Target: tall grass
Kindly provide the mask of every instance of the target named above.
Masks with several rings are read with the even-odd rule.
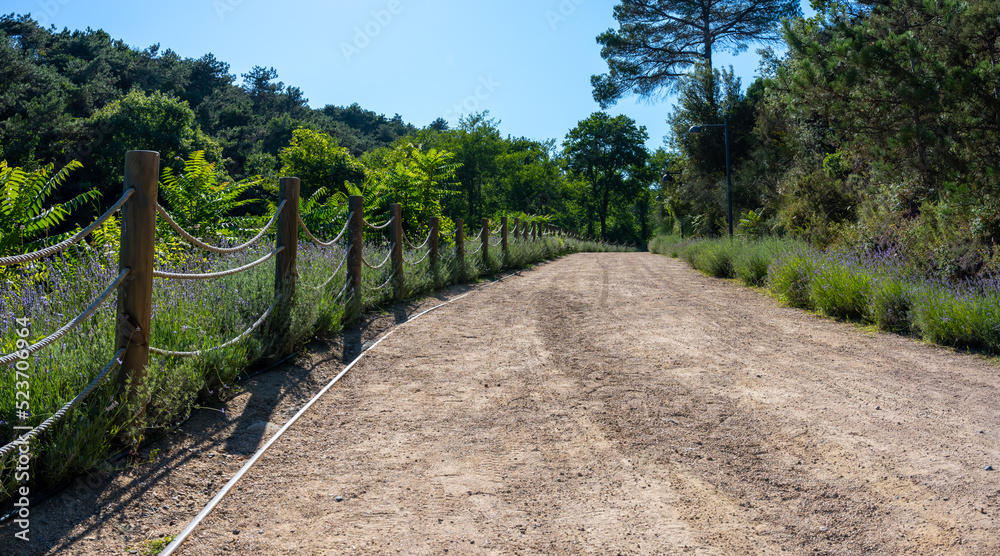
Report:
[[[989,277],[953,284],[928,280],[907,273],[901,253],[879,252],[864,255],[831,251],[821,252],[793,240],[767,239],[756,241],[717,239],[684,240],[675,236],[659,236],[649,243],[651,251],[683,259],[693,267],[710,275],[723,278],[738,277],[747,285],[763,285],[786,305],[820,312],[831,317],[870,323],[885,331],[915,335],[927,341],[943,345],[993,352],[1000,351],[1000,278]]]
[[[319,248],[300,242],[297,262],[298,278],[292,312],[276,327],[274,316],[256,332],[232,347],[189,358],[152,356],[140,397],[148,403],[145,421],[121,429],[132,409],[121,404],[113,380],[108,380],[59,423],[31,444],[33,481],[48,485],[76,473],[104,466],[112,449],[137,441],[152,430],[172,428],[196,407],[213,404],[231,395],[236,378],[250,366],[263,365],[297,349],[317,333],[336,331],[352,317],[349,291],[341,295],[346,281],[344,269],[333,275],[346,253],[344,247]],[[251,326],[274,301],[274,262],[269,262],[242,273],[209,281],[154,280],[150,345],[170,351],[208,350],[232,339]],[[0,284],[0,342],[4,354],[15,351],[19,317],[31,320],[31,343],[47,336],[84,310],[117,275],[117,257],[113,248],[109,254],[85,251],[60,256],[14,270],[13,279]],[[0,373],[0,446],[16,438],[14,425],[35,426],[79,393],[113,356],[116,293],[109,301],[78,329],[30,358],[30,417],[23,422],[16,418],[15,373]],[[406,297],[461,281],[471,281],[507,268],[517,268],[573,252],[615,249],[603,245],[547,235],[536,241],[511,243],[506,261],[496,246],[485,260],[480,253],[467,255],[464,265],[459,265],[454,245],[442,244],[439,261],[433,266],[428,258],[416,265],[405,265]],[[236,255],[158,253],[157,269],[190,274],[239,267],[266,254],[272,248],[266,242]],[[389,302],[394,298],[391,264],[378,269],[365,268],[362,276],[361,309]],[[9,456],[0,462],[0,501],[14,489],[14,458]],[[366,240],[365,259],[375,266],[387,255],[386,243],[374,237]],[[406,254],[413,262],[422,257],[426,249]],[[471,241],[467,243],[467,253],[477,248]]]

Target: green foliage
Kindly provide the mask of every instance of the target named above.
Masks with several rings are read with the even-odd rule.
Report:
[[[609,211],[613,200],[618,204],[635,195],[655,181],[647,172],[646,164],[649,154],[644,145],[648,135],[644,126],[637,126],[632,119],[624,115],[612,117],[603,112],[598,112],[583,120],[566,135],[564,147],[568,168],[589,185],[588,216],[595,214],[599,217],[601,238],[607,239],[607,227]],[[593,218],[588,218],[588,234],[593,235]]]
[[[671,128],[670,145],[680,153],[674,163],[674,171],[683,171],[682,175],[674,176],[671,184],[673,219],[686,235],[695,234],[712,235],[728,231],[726,187],[726,136],[722,128],[709,128],[698,134],[689,134],[691,126],[710,124],[721,124],[728,119],[730,126],[730,156],[734,170],[747,155],[750,147],[749,135],[753,127],[755,97],[741,93],[741,84],[731,68],[721,70],[700,66],[691,75],[683,79],[679,87],[679,103],[668,119]],[[734,172],[733,189],[734,212],[762,206],[767,194],[757,190],[753,183],[738,172]]]
[[[452,162],[456,156],[448,150],[432,148],[424,152],[412,144],[398,144],[394,150],[372,153],[366,157],[370,170],[379,181],[387,197],[400,204],[404,217],[404,231],[422,234],[428,229],[430,216],[439,216],[442,212],[442,200],[447,196],[455,193],[453,179],[460,165]],[[441,222],[441,229],[446,232],[453,230],[454,226],[450,219]]]
[[[771,237],[761,239],[741,241],[733,262],[735,275],[747,286],[760,287],[765,286],[771,265],[780,255],[803,246],[793,240]]]
[[[263,180],[257,177],[235,182],[226,181],[214,164],[207,161],[203,151],[195,151],[184,162],[180,174],[169,167],[163,169],[159,186],[172,217],[183,229],[203,240],[210,240],[226,237],[232,238],[237,236],[245,219],[235,218],[233,214],[238,208],[261,201],[253,198],[246,198],[246,192],[262,185]]]
[[[881,276],[875,275],[871,281],[870,296],[866,315],[867,319],[875,323],[881,330],[906,334],[911,331],[912,311],[915,293],[914,288],[897,277],[885,275]]]
[[[906,278],[901,274],[896,256],[889,254],[867,259],[830,251],[818,253],[799,241],[773,238],[755,242],[723,239],[705,240],[685,240],[675,235],[660,235],[650,242],[650,251],[682,258],[695,268],[713,276],[726,277],[730,264],[741,279],[747,271],[741,267],[758,266],[769,260],[766,284],[769,290],[787,305],[807,309],[815,309],[834,317],[874,323],[882,330],[906,334],[913,333],[928,341],[944,345],[993,352],[1000,350],[1000,297],[996,279],[978,279],[955,285]],[[743,279],[750,286],[760,281]]]
[[[94,113],[84,124],[101,140],[93,149],[89,162],[92,172],[86,177],[98,185],[105,199],[120,195],[120,182],[123,154],[131,150],[153,150],[159,152],[161,160],[167,162],[179,159],[195,151],[203,151],[203,156],[212,163],[221,160],[222,151],[218,143],[203,133],[196,122],[194,113],[186,103],[160,92],[148,94],[134,89],[120,99],[112,101]]]
[[[295,176],[301,179],[302,186],[301,195],[307,197],[323,186],[333,193],[346,191],[345,183],[360,184],[364,182],[366,175],[364,166],[348,152],[346,148],[340,147],[337,140],[328,134],[304,128],[295,129],[289,146],[281,150],[279,156],[282,162],[281,173],[286,176]]]
[[[812,281],[816,271],[816,262],[814,256],[806,251],[791,251],[777,258],[770,267],[768,272],[767,285],[782,301],[790,306],[809,309],[813,308],[810,293],[812,289]]]
[[[601,56],[608,62],[609,73],[591,78],[595,99],[604,109],[625,95],[634,94],[650,98],[660,89],[669,91],[676,87],[684,72],[699,64],[712,65],[713,51],[719,47],[734,54],[744,51],[749,44],[774,42],[778,40],[776,25],[782,18],[800,15],[798,0],[770,0],[747,5],[739,0],[657,0],[627,0],[614,7],[614,15],[619,25],[617,30],[609,30],[596,37],[602,48]]]
[[[755,211],[750,209],[739,221],[736,231],[737,237],[741,237],[753,240],[758,240],[762,238],[764,234],[763,223],[762,210]]]
[[[54,229],[63,224],[73,211],[96,198],[97,194],[93,191],[82,193],[63,203],[45,206],[46,201],[58,187],[63,185],[71,172],[82,167],[78,161],[72,161],[53,175],[54,165],[50,164],[36,171],[28,172],[21,168],[8,166],[6,161],[0,161],[0,236],[0,256],[8,256],[36,250],[47,244],[56,243],[68,237],[72,233],[53,234]]]
[[[860,320],[865,316],[869,308],[869,300],[871,293],[871,276],[868,270],[860,267],[852,261],[828,257],[825,263],[816,268],[810,285],[809,296],[812,306],[827,315],[838,318]]]
[[[918,291],[912,311],[912,326],[928,341],[945,345],[995,351],[1000,347],[1000,298],[995,289],[987,292],[969,291],[957,296],[947,288],[936,285],[926,285]]]

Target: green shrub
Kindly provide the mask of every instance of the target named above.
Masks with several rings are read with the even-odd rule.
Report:
[[[957,294],[946,286],[934,284],[922,287],[916,297],[913,309],[913,326],[923,338],[930,342],[957,347],[965,347],[995,351],[998,345],[1000,326],[1000,296],[995,291],[991,292],[967,291]]]
[[[740,242],[740,246],[735,255],[733,262],[735,274],[745,285],[759,287],[765,285],[769,268],[775,258],[785,253],[805,246],[799,242],[777,238],[769,238],[759,241],[746,241]]]
[[[860,319],[864,317],[867,309],[871,286],[871,276],[868,270],[861,267],[851,259],[826,257],[816,266],[809,290],[809,298],[815,308],[832,317],[848,319]]]
[[[895,277],[883,276],[872,279],[866,319],[875,324],[882,330],[899,333],[909,333],[912,327],[911,322],[911,311],[913,307],[913,289],[910,285]]]
[[[767,286],[784,302],[792,307],[805,308],[812,308],[812,302],[809,295],[816,268],[816,259],[815,255],[806,251],[797,251],[778,257],[768,270]]]

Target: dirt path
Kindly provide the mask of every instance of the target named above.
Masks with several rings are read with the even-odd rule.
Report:
[[[637,254],[576,254],[509,278],[399,328],[297,422],[196,531],[180,552],[189,555],[393,553],[506,554],[1000,554],[1000,472],[985,467],[1000,467],[1000,365],[778,306],[774,300],[733,283],[707,278],[664,256]],[[147,536],[177,533],[247,456],[248,449],[231,450],[219,443],[219,459],[233,457],[204,490],[202,476],[183,480],[200,490],[188,509],[143,530]],[[108,544],[97,539],[92,545],[62,545],[68,553],[92,554]],[[324,373],[331,376],[343,365],[328,360]],[[176,481],[161,488],[169,493],[184,487]]]
[[[1000,405],[996,365],[891,335],[873,334],[783,307],[758,293],[698,275],[676,261],[644,253],[571,256],[465,298],[398,330],[298,423],[194,535],[185,554],[399,553],[722,554],[813,553],[1000,554],[1000,473],[985,470],[986,465],[1000,466]]]

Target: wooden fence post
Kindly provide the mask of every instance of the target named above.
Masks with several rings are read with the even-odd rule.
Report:
[[[297,248],[298,244],[300,180],[294,177],[282,177],[279,182],[279,204],[283,201],[287,201],[285,207],[276,222],[276,248],[284,248],[276,255],[275,286],[275,295],[286,293],[287,297],[280,304],[286,310],[291,307],[294,297],[297,278]]]
[[[127,400],[130,405],[139,404],[126,410],[126,414],[141,422],[145,411],[145,403],[138,398],[138,392],[143,382],[149,359],[150,324],[151,316],[156,214],[159,168],[159,153],[152,151],[128,151],[125,158],[123,192],[135,187],[135,192],[122,208],[119,271],[129,268],[129,274],[118,288],[115,353],[125,347],[117,378],[119,392],[128,384]]]
[[[405,293],[403,246],[402,218],[401,205],[397,203],[393,203],[389,205],[392,222],[390,229],[391,255],[394,278],[395,299],[399,300],[403,300]]]
[[[459,274],[463,279],[466,277],[465,266],[465,245],[464,222],[463,218],[457,218],[456,223],[455,239],[456,245],[456,257],[459,270]]]
[[[350,221],[348,227],[349,251],[347,265],[347,276],[348,286],[352,291],[352,302],[356,308],[360,308],[362,295],[363,247],[363,234],[364,230],[363,219],[363,196],[351,195],[349,199],[349,205]]]
[[[521,225],[520,218],[514,218],[514,225],[512,231],[513,241],[516,242],[520,239],[520,229]]]
[[[439,217],[430,217],[430,234],[429,257],[432,276],[435,284],[438,284],[439,274]]]
[[[432,268],[437,266],[439,259],[439,229],[440,217],[430,217],[430,252],[429,257]]]
[[[501,238],[502,260],[502,265],[506,266],[509,260],[508,239],[508,218],[505,216],[501,216]]]
[[[488,251],[489,253],[489,237],[490,235],[489,220],[483,217],[482,222],[481,245],[483,268],[485,269],[489,268]]]
[[[531,229],[531,233],[532,239],[533,241],[537,241],[539,234],[539,230],[540,226],[536,222],[532,222]]]
[[[291,316],[298,276],[296,267],[298,242],[300,179],[292,177],[284,177],[279,180],[278,202],[286,201],[286,205],[278,216],[276,223],[276,237],[275,248],[283,248],[276,256],[274,287],[275,296],[284,296],[276,305],[275,310],[267,325],[272,336],[282,337],[290,330]]]

